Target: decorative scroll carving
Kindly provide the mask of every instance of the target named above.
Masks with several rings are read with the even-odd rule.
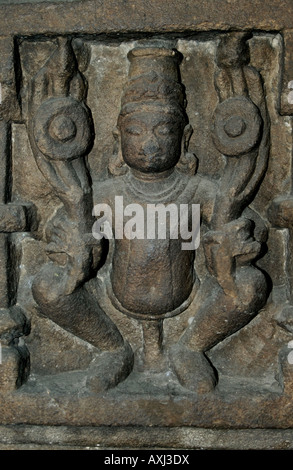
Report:
[[[30,131],[31,143],[38,166],[55,191],[63,205],[58,208],[46,228],[48,262],[42,269],[34,281],[33,294],[44,314],[65,329],[96,347],[102,358],[97,363],[93,362],[89,372],[89,381],[96,390],[106,389],[115,385],[129,373],[132,365],[132,352],[114,324],[83,285],[94,275],[99,260],[100,248],[91,234],[92,220],[92,193],[87,165],[86,155],[92,145],[94,136],[92,121],[89,109],[85,106],[86,81],[78,70],[76,59],[72,49],[70,40],[59,38],[57,50],[35,78],[32,86],[31,107],[34,116]],[[39,89],[44,91],[40,97]],[[33,93],[38,90],[37,96]]]
[[[207,267],[211,276],[206,278],[199,288],[198,299],[203,298],[200,293],[205,292],[205,299],[201,304],[194,302],[194,319],[172,351],[173,364],[180,382],[189,388],[203,393],[212,389],[216,381],[216,373],[206,359],[204,353],[219,342],[247,324],[265,304],[269,292],[264,274],[253,266],[253,262],[259,255],[262,245],[253,238],[253,222],[245,217],[245,209],[254,196],[258,186],[264,175],[267,164],[269,145],[269,125],[260,77],[250,65],[246,34],[230,33],[220,42],[217,59],[219,70],[215,78],[215,82],[219,97],[219,104],[214,113],[213,132],[215,144],[222,153],[226,155],[226,165],[218,186],[215,191],[216,195],[212,215],[207,224],[209,228],[203,239]],[[203,191],[207,198],[207,185]],[[210,198],[215,198],[211,192]]]

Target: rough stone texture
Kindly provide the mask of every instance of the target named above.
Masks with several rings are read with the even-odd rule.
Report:
[[[2,35],[19,34],[56,33],[101,33],[117,35],[135,32],[142,33],[155,32],[160,34],[169,32],[174,33],[235,29],[242,30],[248,30],[255,29],[269,31],[288,29],[292,29],[292,4],[290,0],[284,0],[280,1],[270,0],[264,4],[259,0],[255,2],[235,0],[198,0],[170,1],[167,5],[151,0],[147,3],[143,0],[122,2],[115,0],[106,1],[86,0],[81,2],[77,0],[70,2],[65,1],[47,2],[19,2],[2,2],[1,13],[6,20],[3,26]],[[30,7],[27,3],[31,3]]]
[[[0,335],[2,359],[0,366],[0,448],[86,448],[286,449],[293,449],[292,381],[293,283],[292,115],[293,97],[292,52],[293,9],[291,0],[261,2],[226,0],[169,2],[72,0],[62,2],[2,0],[0,4],[1,29],[0,214]],[[111,240],[108,249],[91,235],[93,204],[112,203],[115,197],[123,195],[127,203],[200,203],[202,214],[201,242],[195,256],[196,283],[193,278],[193,252],[180,251],[174,240]]]
[[[146,450],[157,449],[220,450],[292,450],[292,430],[275,430],[271,429],[263,430],[254,429],[246,430],[220,430],[189,427],[177,428],[171,428],[161,427],[140,429],[136,427],[123,428],[119,427],[102,427],[98,428],[92,427],[73,427],[69,428],[64,426],[20,426],[8,426],[0,428],[1,434],[0,450],[11,450],[15,449],[24,450],[49,450],[53,449],[60,450],[87,450],[122,449],[133,450],[142,449]]]

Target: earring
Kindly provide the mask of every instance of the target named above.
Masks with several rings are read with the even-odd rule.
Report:
[[[190,139],[193,132],[193,127],[189,124],[185,126],[183,133],[181,151],[181,155],[177,165],[178,170],[183,173],[193,175],[196,173],[198,166],[198,160],[195,154],[188,152],[188,148]]]
[[[127,173],[128,169],[128,168],[123,159],[121,148],[120,133],[117,127],[116,126],[113,132],[114,140],[114,147],[112,156],[110,158],[108,166],[108,170],[111,175],[116,176],[121,176]]]

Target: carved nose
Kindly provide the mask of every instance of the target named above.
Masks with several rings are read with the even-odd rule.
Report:
[[[156,140],[152,136],[152,138],[146,140],[143,145],[142,148],[145,155],[152,155],[156,153],[159,150],[159,146]]]

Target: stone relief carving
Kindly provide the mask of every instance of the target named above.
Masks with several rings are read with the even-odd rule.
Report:
[[[104,91],[90,89],[87,73],[87,40],[58,36],[45,50],[46,60],[34,61],[34,71],[23,70],[22,94],[17,95],[15,84],[10,91],[10,105],[4,108],[1,126],[3,162],[1,252],[6,264],[11,258],[9,240],[12,232],[32,232],[12,240],[25,259],[27,244],[31,243],[40,258],[24,275],[24,260],[17,272],[17,261],[13,260],[11,270],[21,277],[20,288],[29,293],[28,309],[21,302],[21,295],[4,293],[1,303],[1,342],[4,354],[11,354],[11,365],[0,381],[1,392],[7,395],[16,388],[33,394],[33,379],[41,396],[43,387],[77,390],[79,382],[85,396],[100,396],[123,393],[143,394],[148,381],[153,398],[170,391],[177,396],[193,396],[197,401],[226,392],[233,393],[233,381],[221,371],[230,364],[229,347],[240,350],[241,336],[265,323],[264,332],[274,328],[263,319],[273,300],[271,270],[272,242],[281,243],[279,228],[291,227],[291,197],[267,198],[266,211],[259,211],[255,199],[262,190],[270,162],[271,135],[266,82],[260,72],[251,62],[249,44],[256,40],[252,33],[232,32],[218,35],[213,43],[215,54],[210,66],[214,97],[213,106],[207,109],[209,140],[202,142],[218,160],[214,172],[202,171],[204,164],[193,152],[194,142],[202,138],[192,124],[197,111],[188,104],[191,84],[200,88],[192,74],[184,74],[188,56],[188,47],[180,49],[174,40],[155,39],[133,41],[123,50],[127,72],[121,86],[113,136],[114,150],[110,158],[100,159],[101,174],[95,174],[99,163],[89,161],[95,150],[95,140],[103,138],[95,121],[103,119],[103,109],[96,110],[93,96]],[[32,157],[30,161],[47,191],[41,203],[49,207],[38,212],[38,203],[22,197],[13,197],[9,175],[10,159],[11,120],[20,128],[25,123]],[[62,359],[58,360],[59,374],[44,366],[44,373],[35,373],[36,351],[46,328],[54,330],[69,345],[76,342],[81,352],[81,362],[62,366]],[[276,335],[274,367],[277,371],[271,387],[263,380],[268,393],[275,393],[276,383],[280,397],[291,376],[282,365],[286,359],[277,357],[292,331],[291,293],[275,319],[287,332]],[[171,222],[172,210],[178,215],[185,207],[188,237],[180,231],[179,219],[175,222],[178,238],[168,229],[165,237],[147,237],[148,206],[165,208],[165,223]],[[194,246],[195,230],[192,207],[200,204],[200,245]],[[114,232],[107,237],[96,236],[110,226]],[[33,356],[32,375],[29,375],[29,349]],[[20,55],[26,55],[26,41],[19,46]],[[6,266],[0,278],[7,284]],[[132,216],[140,206],[142,218]],[[98,58],[92,67],[96,71],[100,65]],[[28,349],[23,343],[22,336],[27,336]],[[24,286],[23,279],[29,279],[30,287]],[[142,222],[143,231],[139,232],[137,222]],[[189,249],[181,249],[184,243],[190,245]],[[288,252],[292,251],[290,234]]]
[[[90,343],[104,353],[99,364],[93,366],[93,377],[91,381],[95,383],[96,389],[108,388],[123,379],[130,372],[132,361],[132,353],[128,344],[124,343],[123,338],[116,327],[101,308],[98,303],[84,287],[95,271],[99,258],[100,247],[95,245],[91,231],[92,221],[92,192],[86,160],[86,155],[92,143],[93,133],[90,113],[84,102],[86,87],[84,79],[77,69],[74,53],[68,40],[59,39],[59,46],[56,52],[36,77],[32,89],[37,91],[41,103],[37,109],[32,123],[31,136],[32,144],[39,168],[52,186],[63,205],[58,209],[46,226],[47,251],[50,261],[42,269],[33,283],[33,294],[45,315],[70,332]],[[31,105],[36,106],[36,101],[32,95]],[[44,90],[43,97],[39,93],[39,89]]]
[[[261,243],[253,238],[253,222],[245,216],[245,209],[254,196],[266,169],[269,146],[269,126],[261,80],[256,70],[249,66],[248,34],[234,33],[224,36],[219,45],[217,55],[218,71],[214,81],[220,99],[213,118],[213,137],[216,147],[227,158],[221,181],[217,183],[196,174],[196,157],[188,152],[188,143],[192,130],[188,120],[184,87],[180,81],[180,55],[176,50],[163,47],[137,47],[128,54],[130,69],[122,100],[116,132],[117,156],[110,161],[110,177],[96,186],[93,196],[86,156],[92,150],[93,126],[90,112],[85,103],[86,83],[78,68],[70,40],[58,38],[58,48],[34,79],[31,87],[29,136],[39,169],[51,185],[62,204],[47,223],[46,231],[48,263],[43,266],[33,281],[33,295],[43,314],[65,329],[96,347],[101,353],[90,366],[89,383],[98,391],[112,387],[127,377],[133,367],[133,351],[99,303],[99,285],[96,299],[86,286],[90,278],[94,279],[103,249],[102,244],[95,241],[91,232],[93,203],[109,204],[116,218],[114,202],[116,196],[122,196],[125,204],[166,204],[185,205],[200,204],[202,221],[206,228],[203,241],[208,276],[200,283],[194,265],[195,249],[182,250],[182,239],[168,236],[161,240],[123,235],[115,238],[113,253],[104,280],[109,298],[118,311],[140,320],[143,330],[143,357],[140,366],[142,370],[167,371],[170,365],[182,386],[202,394],[212,390],[217,383],[217,374],[204,352],[248,323],[265,304],[269,292],[264,274],[252,264],[261,252]],[[187,308],[193,311],[194,319],[176,344],[167,350],[163,346],[164,319],[178,315]],[[209,297],[202,301],[202,292],[209,292]]]

